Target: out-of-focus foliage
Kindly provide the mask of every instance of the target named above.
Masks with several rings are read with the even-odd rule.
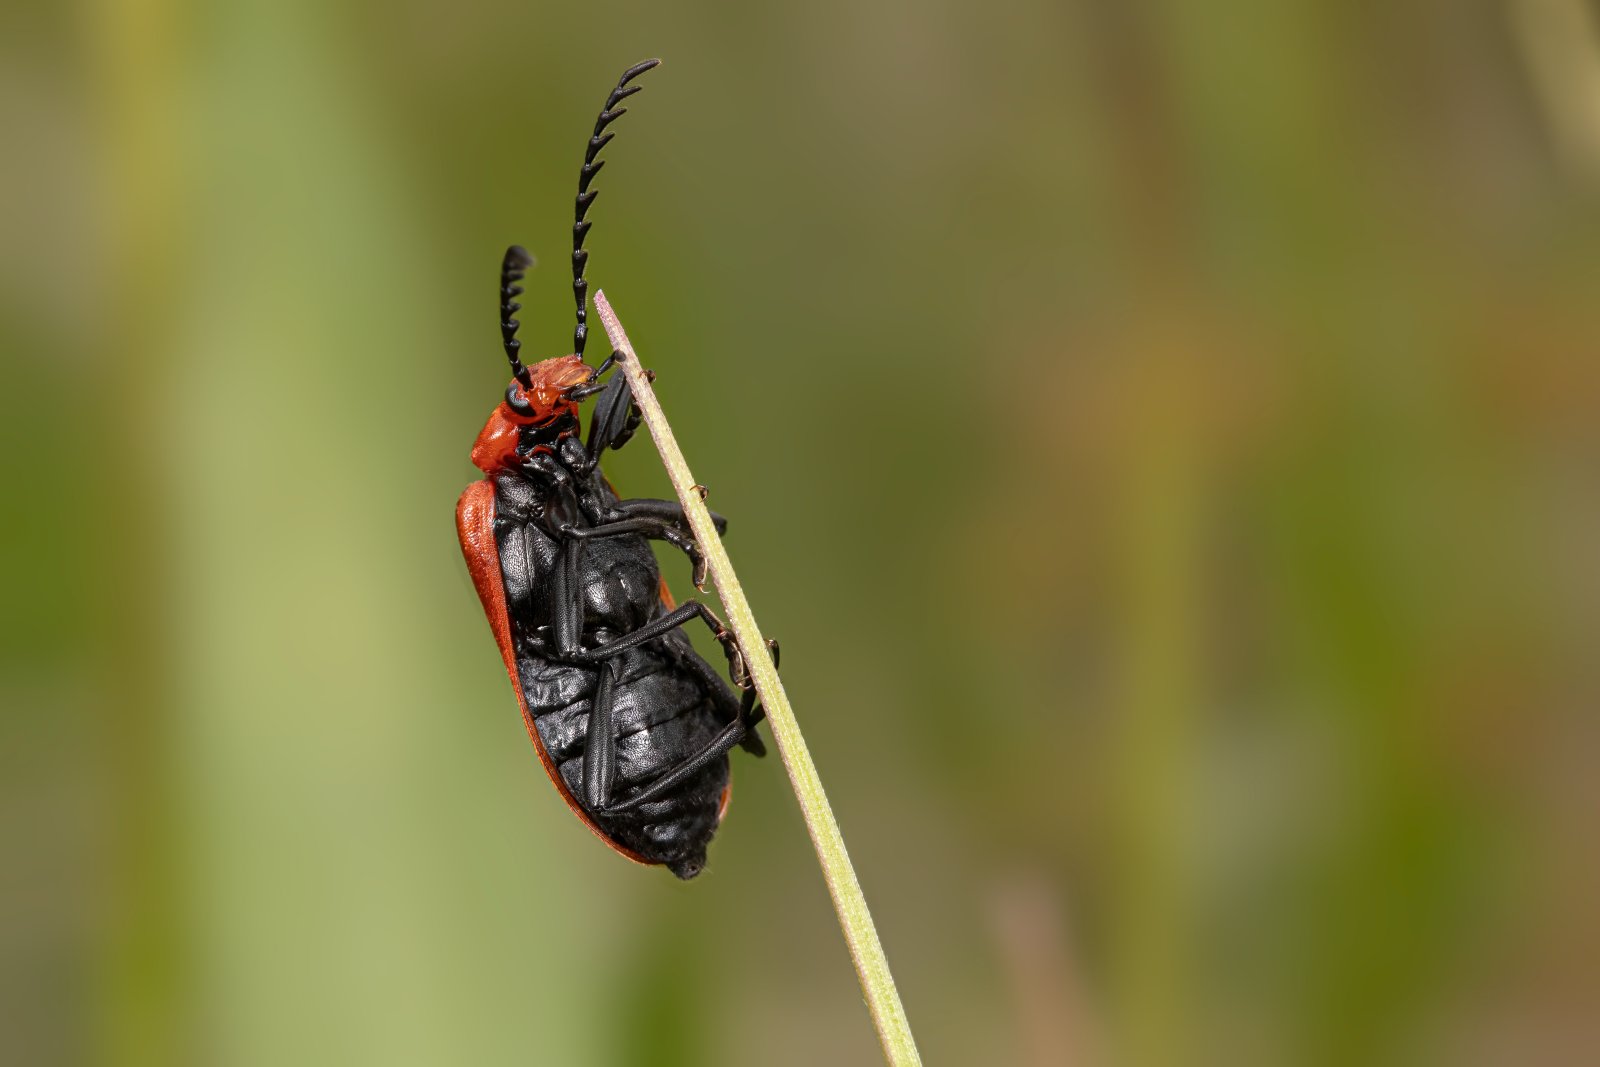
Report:
[[[4,621],[0,658],[0,1032],[8,1061],[35,1064],[868,1064],[875,1044],[780,767],[738,758],[735,805],[698,883],[635,868],[601,848],[562,807],[534,760],[454,543],[452,512],[472,438],[506,381],[493,315],[498,256],[514,240],[539,254],[523,313],[526,352],[561,355],[571,334],[566,232],[583,138],[618,70],[660,54],[599,178],[590,273],[622,313],[715,505],[732,518],[729,546],[783,665],[930,1064],[1577,1063],[1600,1058],[1600,857],[1600,654],[1600,18],[1585,0],[1375,3],[657,4],[22,1],[0,15],[6,195],[0,198]],[[612,465],[630,493],[667,488],[642,439]]]

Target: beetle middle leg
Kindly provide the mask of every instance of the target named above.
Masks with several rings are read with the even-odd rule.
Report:
[[[607,518],[613,521],[623,518],[649,518],[676,525],[685,530],[689,529],[687,517],[680,502],[653,498],[631,498],[616,501],[607,508]],[[709,513],[718,535],[726,535],[727,518],[713,511]]]
[[[581,647],[583,623],[583,587],[580,572],[580,549],[584,540],[610,536],[637,535],[666,540],[685,551],[692,561],[697,587],[704,582],[704,561],[693,538],[667,524],[651,519],[631,519],[583,529],[564,524],[560,531],[566,539],[555,565],[553,578],[551,630],[557,654],[573,662],[592,662],[665,633],[700,613],[718,640],[729,651],[730,667],[737,652],[729,632],[709,610],[692,599],[667,616],[655,619],[601,650],[585,650]]]
[[[676,630],[696,618],[704,621],[729,658],[730,670],[740,670],[743,666],[735,667],[739,654],[732,634],[708,607],[696,600],[688,600],[673,610],[646,623],[615,640],[591,649],[581,649],[570,655],[573,662],[598,663]]]
[[[689,556],[693,569],[693,581],[697,589],[703,587],[706,575],[706,563],[692,535],[670,522],[656,517],[625,518],[591,527],[579,527],[568,524],[560,527],[560,534],[574,541],[626,535],[637,535],[668,542]]]

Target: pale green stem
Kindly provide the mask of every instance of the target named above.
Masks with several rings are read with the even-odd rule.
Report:
[[[829,804],[777,672],[711,517],[631,344],[602,291],[594,293],[596,309],[650,433],[660,453],[702,553],[761,700],[808,829],[888,1063],[895,1067],[916,1067],[921,1062],[875,927]]]

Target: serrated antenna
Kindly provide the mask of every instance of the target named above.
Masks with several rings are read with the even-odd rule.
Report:
[[[576,201],[572,259],[574,296],[576,305],[576,323],[574,335],[574,352],[581,356],[586,349],[587,283],[584,274],[588,255],[582,246],[591,224],[585,218],[588,208],[598,194],[598,190],[589,190],[590,183],[605,163],[596,157],[615,134],[604,132],[610,124],[626,113],[628,109],[617,106],[622,100],[638,91],[643,86],[629,86],[629,82],[641,74],[659,65],[660,59],[650,59],[627,69],[608,97],[589,139],[579,180]]]
[[[521,281],[527,269],[533,265],[533,259],[522,246],[513,245],[505,252],[500,275],[500,324],[505,352],[516,380],[525,388],[531,387],[531,376],[518,357],[521,343],[516,336],[520,325],[514,315],[523,306],[514,299],[523,293],[523,288],[516,283]]]

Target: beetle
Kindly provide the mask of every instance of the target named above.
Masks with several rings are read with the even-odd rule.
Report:
[[[604,843],[633,861],[665,866],[683,880],[699,874],[731,793],[728,754],[736,745],[760,757],[765,747],[753,728],[764,717],[734,638],[708,607],[693,599],[675,605],[648,542],[662,540],[688,556],[696,589],[704,585],[704,562],[679,503],[654,499],[622,499],[600,470],[601,455],[626,444],[641,421],[624,374],[602,380],[621,354],[614,352],[595,368],[585,363],[587,292],[586,212],[599,192],[589,185],[604,163],[596,156],[614,135],[605,129],[628,110],[617,105],[640,88],[631,81],[660,62],[650,59],[626,70],[606,100],[588,143],[578,183],[572,254],[576,319],[573,354],[526,366],[520,361],[516,296],[532,258],[518,245],[507,250],[500,271],[500,333],[513,378],[476,440],[470,459],[485,477],[467,487],[457,503],[457,526],[463,554],[501,653],[537,756],[567,805]],[[683,628],[697,622],[707,626],[726,654],[732,686],[694,650]],[[579,404],[596,396],[584,441]],[[727,522],[714,515],[719,535]]]

